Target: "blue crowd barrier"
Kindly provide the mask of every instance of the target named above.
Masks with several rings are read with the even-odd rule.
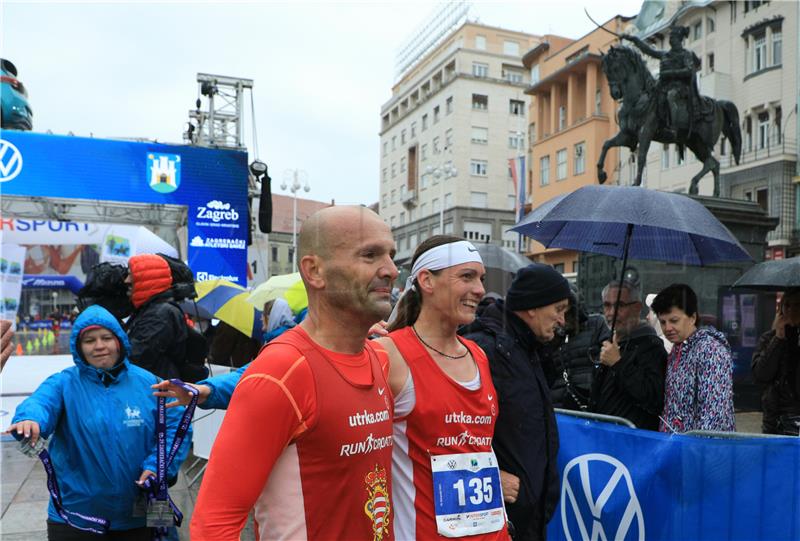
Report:
[[[660,433],[560,414],[557,415],[560,439],[558,467],[561,484],[560,501],[548,528],[548,540],[586,541],[703,540],[779,541],[800,539],[800,438],[744,436],[734,438]]]

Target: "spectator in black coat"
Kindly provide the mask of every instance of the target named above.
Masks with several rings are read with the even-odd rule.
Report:
[[[549,362],[545,363],[547,376],[548,369],[552,375],[547,377],[551,390],[551,396],[554,407],[573,410],[587,410],[590,404],[591,390],[594,374],[598,367],[601,348],[603,342],[611,339],[610,331],[603,316],[599,314],[588,314],[575,290],[565,317],[565,326],[554,341],[547,345]]]
[[[131,345],[130,360],[137,365],[164,379],[179,378],[190,381],[196,381],[182,372],[182,368],[186,365],[186,345],[188,334],[187,324],[183,313],[178,306],[174,304],[171,290],[173,279],[168,263],[162,258],[152,253],[132,256],[128,262],[129,272],[126,282],[131,284],[131,301],[135,309],[126,326]]]
[[[667,354],[662,342],[652,327],[640,318],[642,307],[641,293],[635,284],[623,282],[617,312],[615,335],[613,341],[604,341],[600,356],[601,367],[596,373],[592,388],[592,408],[594,412],[626,418],[640,428],[658,430],[660,414],[663,408],[664,388]],[[607,323],[611,326],[619,289],[619,282],[612,282],[602,291],[603,309]]]
[[[762,396],[762,432],[769,434],[783,434],[798,435],[798,427],[795,421],[800,420],[800,289],[793,289],[785,292],[771,330],[762,335],[753,356],[751,365],[755,380],[765,386]]]
[[[500,300],[487,307],[482,316],[459,332],[478,343],[487,354],[499,402],[499,412],[492,444],[500,466],[503,491],[509,518],[514,527],[514,541],[542,540],[546,538],[546,526],[559,499],[559,482],[557,469],[558,433],[548,385],[539,358],[541,347],[554,338],[556,328],[563,326],[570,292],[568,282],[549,265],[533,264],[518,272],[504,300]]]

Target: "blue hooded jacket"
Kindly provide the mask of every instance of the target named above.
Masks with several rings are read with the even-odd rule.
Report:
[[[140,490],[135,483],[145,469],[156,472],[156,431],[157,401],[150,386],[160,381],[152,373],[129,363],[130,342],[115,317],[102,307],[92,305],[79,315],[72,330],[70,344],[75,366],[50,376],[16,410],[13,422],[32,420],[40,425],[41,437],[50,438],[49,450],[65,510],[108,519],[112,530],[124,530],[145,526],[145,517],[132,517],[133,506]],[[78,340],[81,330],[92,325],[99,325],[113,332],[120,342],[120,362],[109,371],[96,368],[88,364],[79,353]],[[185,407],[167,408],[167,453]],[[191,432],[184,441],[167,473],[169,478],[177,475],[180,465],[186,459],[191,438]],[[65,522],[56,512],[51,500],[48,510],[48,520],[60,523]]]

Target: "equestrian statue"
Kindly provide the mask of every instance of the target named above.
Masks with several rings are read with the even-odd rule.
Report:
[[[693,52],[684,48],[683,43],[689,32],[689,27],[672,25],[669,32],[670,50],[664,51],[653,48],[638,37],[616,34],[620,39],[629,41],[645,54],[660,60],[658,81],[654,79],[641,56],[632,48],[621,46],[611,47],[608,53],[602,55],[602,69],[609,84],[611,97],[622,103],[618,113],[619,132],[604,143],[597,165],[598,179],[601,184],[608,178],[603,166],[609,148],[625,146],[633,152],[637,151],[637,172],[634,185],[640,185],[648,151],[652,141],[668,144],[676,144],[682,160],[687,146],[703,165],[699,173],[692,178],[688,193],[697,195],[699,181],[707,172],[712,172],[714,179],[714,196],[719,196],[719,163],[713,156],[714,147],[721,133],[730,141],[735,162],[739,163],[742,142],[738,110],[732,102],[700,96],[695,75],[700,66],[700,60]]]

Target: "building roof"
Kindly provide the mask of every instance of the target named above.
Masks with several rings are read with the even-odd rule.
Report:
[[[272,197],[273,206],[272,229],[274,233],[292,233],[293,229],[292,225],[293,209],[293,196],[289,196],[277,194],[273,194]],[[334,205],[334,201],[328,202],[324,202],[297,197],[297,230],[299,231],[300,226],[309,216],[322,209]]]

